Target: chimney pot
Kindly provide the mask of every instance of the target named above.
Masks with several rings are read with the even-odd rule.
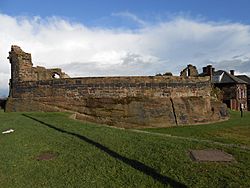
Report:
[[[207,68],[207,72],[208,76],[212,76],[213,71],[212,70],[213,66],[212,68],[212,65],[208,65]]]
[[[234,70],[230,70],[230,74],[233,75],[234,75],[235,71]]]
[[[207,67],[203,67],[203,73],[207,73]]]

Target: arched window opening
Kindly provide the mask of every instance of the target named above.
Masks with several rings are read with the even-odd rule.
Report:
[[[59,79],[60,77],[61,76],[57,73],[53,73],[52,76],[52,78]]]

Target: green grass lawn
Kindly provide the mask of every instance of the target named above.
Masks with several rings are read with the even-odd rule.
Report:
[[[66,113],[8,113],[0,112],[0,132],[12,128],[15,132],[8,134],[0,134],[0,187],[26,187],[147,187],[250,187],[250,151],[242,149],[216,145],[209,143],[202,143],[158,135],[141,133],[130,130],[124,130],[84,123],[70,119]],[[222,142],[249,145],[249,127],[250,113],[243,119],[238,118],[236,113],[232,113],[232,120],[216,124],[196,126],[161,129],[147,129],[147,131],[151,131],[176,135],[221,141]],[[191,149],[205,149],[212,148],[221,149],[233,155],[237,162],[227,163],[206,162],[202,163],[195,162],[190,159],[188,152]],[[44,152],[54,152],[58,154],[57,158],[47,161],[37,161],[37,156]]]
[[[242,119],[240,116],[240,112],[232,111],[230,113],[230,120],[228,121],[220,122],[212,124],[208,124],[188,126],[177,126],[169,128],[159,128],[143,129],[146,131],[158,133],[168,134],[177,136],[181,136],[194,138],[207,139],[220,142],[227,143],[242,145],[244,145],[250,147],[250,112],[244,112],[244,115]]]

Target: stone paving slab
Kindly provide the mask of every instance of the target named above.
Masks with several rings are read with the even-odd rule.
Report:
[[[190,150],[190,154],[191,158],[195,161],[202,162],[230,162],[235,160],[233,156],[232,155],[220,150],[212,149],[207,149],[203,150]]]
[[[39,161],[48,160],[52,160],[56,158],[58,155],[58,153],[50,152],[45,152],[43,153],[42,153],[38,156],[35,158]]]

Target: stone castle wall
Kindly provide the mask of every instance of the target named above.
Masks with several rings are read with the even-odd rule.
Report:
[[[26,79],[12,82],[10,94],[7,102],[6,111],[72,111],[78,113],[78,118],[90,121],[123,127],[142,126],[158,127],[183,124],[202,123],[219,120],[227,115],[225,105],[211,98],[211,85],[209,77],[191,77],[159,76],[141,76],[139,77],[113,77],[59,78],[58,79],[50,77],[41,79],[27,81]],[[22,61],[9,61],[13,64],[22,64]],[[12,54],[17,52],[10,52]]]

